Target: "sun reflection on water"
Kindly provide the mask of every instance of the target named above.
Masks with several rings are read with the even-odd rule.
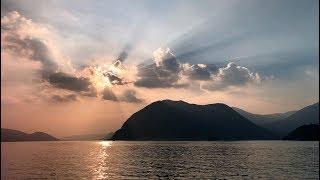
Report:
[[[112,142],[110,141],[99,141],[100,149],[98,156],[98,160],[100,160],[97,162],[98,166],[95,170],[96,174],[96,179],[107,179],[108,177],[108,172],[109,168],[108,166],[109,148],[113,147],[112,146]]]
[[[110,147],[112,145],[112,141],[100,141],[99,144],[103,146],[102,147],[106,148],[104,147]]]

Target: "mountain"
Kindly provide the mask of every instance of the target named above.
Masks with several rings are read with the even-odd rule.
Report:
[[[61,138],[62,140],[69,141],[87,141],[96,140],[100,140],[105,137],[105,134],[85,134],[81,135],[74,135]]]
[[[264,127],[270,130],[278,133],[283,135],[287,135],[290,132],[299,127],[303,125],[312,124],[319,124],[319,102],[314,104],[306,107],[300,110],[288,117],[281,120],[270,123],[265,124]]]
[[[191,104],[181,101],[162,100],[152,103],[141,110],[133,114],[113,136],[111,140],[243,140],[266,139],[272,139],[276,138],[271,132],[258,126],[239,114],[230,107],[224,104],[219,103],[217,104],[201,105]]]
[[[35,132],[31,134],[28,134],[21,131],[9,129],[1,128],[1,142],[7,142],[26,141],[55,141],[60,140],[48,134],[41,132]]]
[[[111,140],[114,134],[114,132],[111,132],[109,133],[102,138],[101,140]]]
[[[296,112],[297,111],[291,111],[283,113],[265,114],[267,115],[254,114],[241,109],[236,107],[232,107],[233,109],[246,118],[252,122],[260,126],[264,127],[265,124],[270,124],[288,117]]]
[[[282,139],[286,140],[295,140],[312,141],[319,141],[320,139],[319,133],[320,129],[320,125],[316,124],[312,124],[308,125],[304,125],[297,128],[294,131],[290,132],[287,136]]]

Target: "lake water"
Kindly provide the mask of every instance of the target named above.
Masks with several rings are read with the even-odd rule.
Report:
[[[239,179],[265,178],[266,179],[319,179],[319,142],[274,141],[254,141],[212,142],[135,142],[107,141],[61,142],[19,142],[1,143],[1,179],[35,179],[39,178],[48,179],[157,179],[162,178],[195,179],[216,178]]]

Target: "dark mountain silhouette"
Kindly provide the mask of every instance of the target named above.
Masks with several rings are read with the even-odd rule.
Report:
[[[224,104],[217,104],[201,105],[191,104],[181,101],[162,100],[152,103],[141,110],[133,114],[113,136],[112,140],[243,140],[266,139],[271,139],[276,138],[271,132],[258,126],[245,118],[228,106]]]
[[[76,135],[68,136],[61,138],[62,140],[69,141],[85,141],[96,140],[100,140],[105,137],[105,134],[84,134],[82,135]]]
[[[304,125],[297,128],[294,131],[290,132],[287,136],[282,139],[286,140],[294,140],[311,141],[319,141],[320,139],[319,133],[320,129],[320,125],[316,124],[312,124],[308,125]]]
[[[41,132],[35,132],[31,134],[28,134],[21,131],[9,129],[1,128],[1,142],[7,142],[26,141],[55,141],[60,140],[48,134]]]
[[[296,112],[298,111],[291,111],[283,113],[266,114],[264,115],[258,114],[254,114],[241,109],[236,107],[232,107],[233,109],[246,118],[252,122],[260,126],[264,127],[264,125],[276,122],[288,117]]]
[[[300,110],[288,117],[281,120],[270,123],[265,124],[264,127],[270,130],[281,134],[282,135],[286,135],[290,132],[299,127],[303,125],[312,124],[319,124],[319,102],[314,104],[306,107]]]
[[[114,134],[114,132],[111,132],[109,133],[102,138],[101,140],[111,140]]]

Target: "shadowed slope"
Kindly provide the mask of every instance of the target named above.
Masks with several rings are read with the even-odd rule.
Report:
[[[191,104],[181,101],[164,100],[155,102],[149,105],[132,115],[114,135],[111,139],[116,140],[237,140],[260,139],[269,139],[275,138],[272,133],[254,124],[239,114],[230,107],[224,104],[219,104],[199,105]]]
[[[233,109],[246,118],[252,122],[260,126],[264,127],[264,125],[271,123],[273,123],[277,121],[279,121],[290,116],[296,112],[298,111],[290,111],[283,113],[266,114],[260,115],[262,114],[254,114],[241,109],[236,107],[232,107]]]
[[[285,138],[284,136],[284,140],[294,140],[311,141],[319,141],[320,137],[319,135],[320,125],[315,124],[311,124],[309,125],[304,125],[299,127],[293,131],[289,133]]]
[[[298,111],[290,116],[279,121],[274,122],[269,124],[267,124],[264,126],[270,130],[271,130],[281,134],[285,135],[297,128],[303,125],[312,124],[319,124],[319,102],[314,104],[306,107]]]

